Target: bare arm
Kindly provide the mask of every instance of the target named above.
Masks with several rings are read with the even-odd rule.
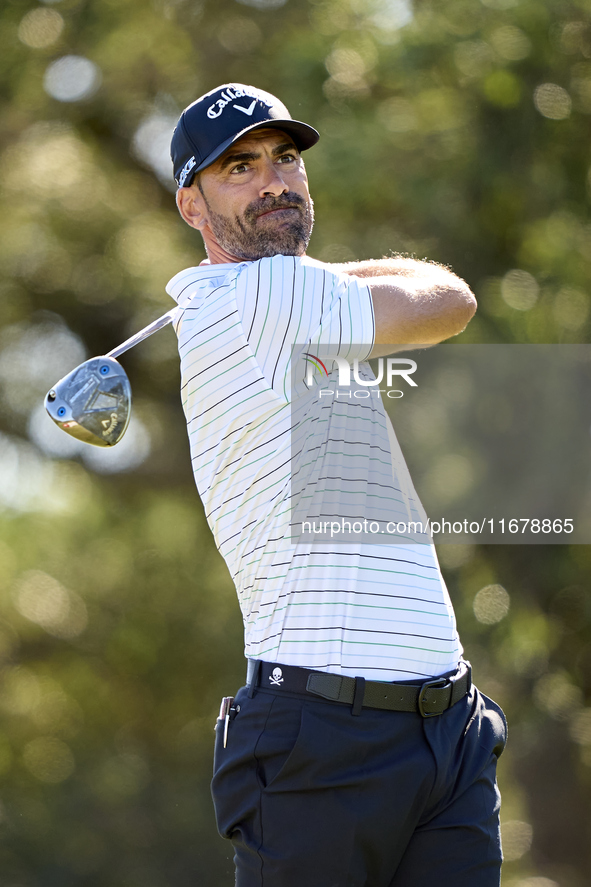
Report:
[[[384,355],[398,349],[384,347],[392,344],[421,345],[435,344],[459,333],[466,327],[476,310],[476,301],[467,284],[446,267],[432,263],[401,257],[378,259],[332,266],[338,271],[362,278],[371,278],[370,286],[374,309],[376,328],[375,346],[372,352],[373,357]]]

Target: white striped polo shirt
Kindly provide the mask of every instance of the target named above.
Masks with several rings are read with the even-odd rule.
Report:
[[[462,653],[451,603],[432,544],[419,544],[399,537],[396,544],[363,540],[300,539],[293,529],[303,517],[372,515],[418,517],[424,514],[380,398],[351,402],[314,396],[307,382],[306,353],[318,354],[323,347],[348,360],[366,361],[374,340],[374,319],[370,288],[360,279],[338,274],[313,259],[278,256],[239,264],[205,265],[184,270],[170,281],[166,290],[185,309],[176,325],[181,363],[181,394],[187,422],[195,480],[214,538],[235,582],[244,623],[246,657],[386,681],[435,676],[454,669]],[[360,363],[360,379],[372,378],[369,365]],[[335,372],[321,384],[335,386]]]

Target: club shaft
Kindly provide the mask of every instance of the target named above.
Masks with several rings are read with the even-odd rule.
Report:
[[[110,351],[106,356],[116,358],[156,332],[172,322],[180,313],[181,309],[177,306],[151,323],[147,326]]]

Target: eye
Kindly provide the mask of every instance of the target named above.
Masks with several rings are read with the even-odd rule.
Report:
[[[282,164],[287,164],[296,162],[297,158],[294,154],[286,154],[282,155],[278,158],[278,162]]]
[[[238,164],[231,169],[231,174],[240,174],[248,171],[250,168],[249,164],[245,162]]]

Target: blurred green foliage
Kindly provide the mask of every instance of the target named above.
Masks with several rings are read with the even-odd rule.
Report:
[[[213,730],[219,699],[242,683],[241,624],[231,582],[211,540],[192,480],[179,392],[174,333],[163,331],[124,357],[136,397],[129,447],[99,457],[56,438],[38,407],[49,385],[87,356],[104,353],[171,305],[163,287],[170,275],[204,257],[199,237],[176,214],[166,148],[177,112],[203,92],[232,79],[278,93],[293,114],[319,128],[323,139],[305,156],[318,216],[310,253],[327,262],[379,256],[394,250],[447,263],[473,286],[480,311],[461,338],[465,342],[572,343],[589,341],[591,40],[591,0],[409,0],[5,0],[0,10],[0,817],[0,878],[4,887],[153,887],[232,884],[230,849],[215,834],[209,794]],[[439,554],[478,684],[502,704],[510,720],[510,744],[500,763],[507,886],[585,887],[591,867],[591,548],[586,546],[456,546],[443,546]]]

